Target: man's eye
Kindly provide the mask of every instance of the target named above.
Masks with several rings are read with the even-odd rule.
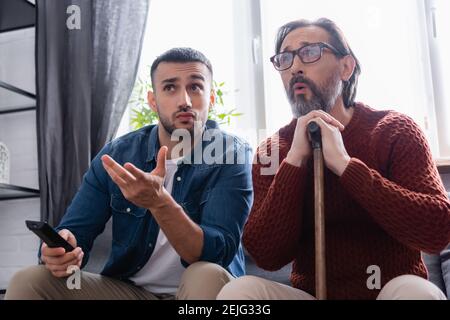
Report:
[[[191,85],[191,90],[194,91],[201,91],[203,89],[201,85],[196,84],[192,84],[194,85]]]
[[[166,91],[173,91],[175,88],[175,86],[171,84],[169,85],[164,86],[163,90]]]
[[[318,56],[316,55],[320,55],[320,48],[319,48],[315,46],[304,47],[301,53],[303,56],[308,58]]]
[[[290,62],[291,58],[291,54],[289,53],[284,53],[279,56],[279,64],[283,65]]]

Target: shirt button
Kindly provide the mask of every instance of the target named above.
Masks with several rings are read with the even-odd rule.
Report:
[[[178,183],[180,180],[181,182],[181,177],[179,175],[177,178]]]
[[[130,207],[129,209],[128,207],[126,210],[127,213],[130,213],[131,211]]]
[[[150,249],[152,246],[151,242],[148,246]]]

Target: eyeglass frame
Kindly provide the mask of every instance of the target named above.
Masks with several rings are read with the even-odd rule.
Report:
[[[296,56],[298,56],[304,65],[305,64],[310,64],[314,63],[318,61],[322,58],[323,54],[323,50],[324,48],[328,48],[333,54],[344,57],[348,55],[349,54],[344,54],[331,45],[323,42],[318,42],[316,43],[310,43],[303,46],[294,50],[286,51],[278,53],[271,57],[270,60],[274,67],[277,71],[283,71],[287,70],[291,68],[294,62]],[[319,45],[320,49],[320,53],[319,58],[315,60],[310,62],[304,62],[302,56],[299,55],[299,52],[303,49],[307,47],[314,45]],[[278,69],[275,65],[274,61],[275,57],[286,53],[291,53],[293,56],[291,63],[288,67],[282,69]]]

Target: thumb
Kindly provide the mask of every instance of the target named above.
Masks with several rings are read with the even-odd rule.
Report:
[[[162,146],[159,151],[158,153],[157,160],[157,164],[155,168],[152,172],[152,173],[161,177],[164,177],[166,173],[166,158],[168,150],[169,149],[165,146]]]
[[[66,229],[62,229],[62,230],[58,232],[61,237],[74,247],[77,247],[77,242],[75,237],[70,231]]]

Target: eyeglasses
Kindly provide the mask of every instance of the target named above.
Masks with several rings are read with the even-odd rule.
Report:
[[[297,54],[301,60],[305,64],[310,64],[315,62],[321,59],[323,53],[323,49],[326,48],[332,51],[336,55],[340,56],[344,56],[347,54],[343,54],[331,45],[321,42],[317,43],[309,44],[295,50],[287,51],[277,54],[270,58],[270,60],[274,66],[277,71],[283,71],[289,69],[293,64],[294,59]]]

